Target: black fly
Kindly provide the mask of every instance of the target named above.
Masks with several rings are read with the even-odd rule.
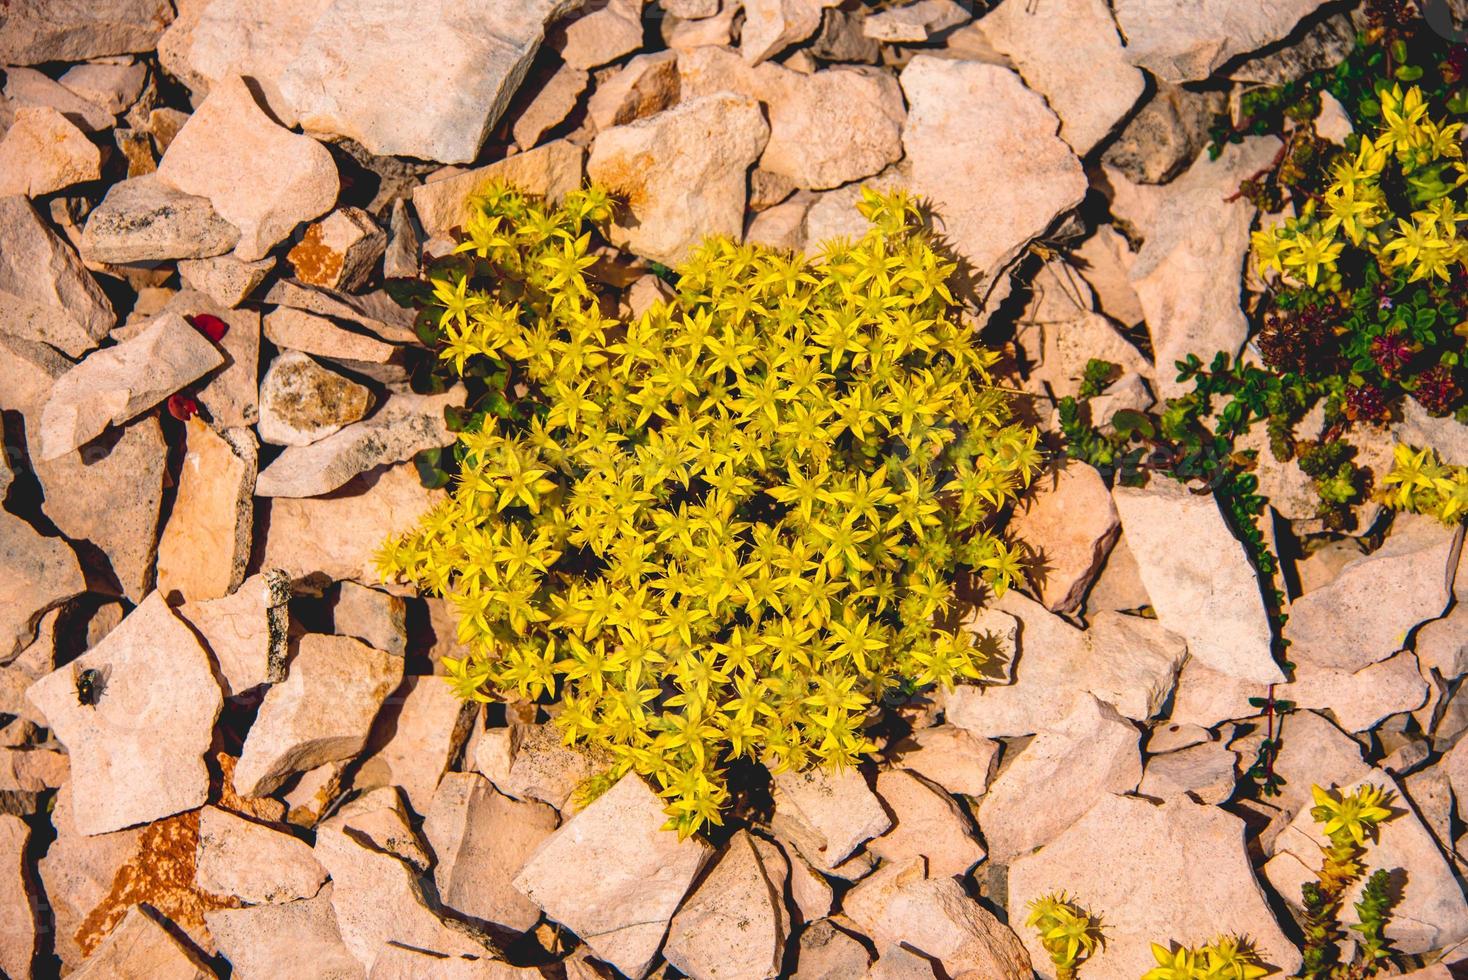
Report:
[[[78,669],[74,669],[74,682],[79,704],[95,708],[103,692],[105,685],[105,677],[103,671],[95,668]]]

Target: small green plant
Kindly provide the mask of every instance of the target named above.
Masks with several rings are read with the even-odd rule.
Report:
[[[1022,552],[998,534],[999,519],[1039,466],[1036,431],[1012,419],[1009,394],[990,382],[995,356],[958,319],[947,282],[955,267],[933,250],[907,195],[864,192],[859,206],[872,228],[856,241],[832,243],[814,259],[721,239],[706,242],[678,269],[675,296],[625,323],[606,317],[613,298],[588,275],[594,236],[613,205],[594,187],[550,208],[505,186],[492,186],[477,202],[455,261],[436,270],[425,317],[440,358],[458,374],[502,376],[509,405],[476,413],[459,430],[451,495],[413,531],[386,542],[378,558],[382,573],[444,596],[454,605],[469,656],[446,661],[450,681],[464,698],[558,698],[563,737],[605,749],[616,762],[592,790],[630,771],[651,779],[667,802],[668,826],[684,835],[723,818],[726,765],[743,756],[779,769],[852,765],[873,747],[864,732],[868,711],[893,689],[981,679],[988,656],[956,622],[959,591],[1004,591],[1021,576]]]
[[[1251,945],[1244,939],[1234,936],[1222,936],[1200,948],[1182,946],[1175,943],[1166,947],[1153,943],[1151,947],[1154,958],[1158,965],[1142,975],[1141,980],[1257,980],[1273,972],[1261,964]]]
[[[1393,467],[1383,478],[1382,501],[1396,510],[1433,515],[1446,524],[1458,524],[1468,512],[1468,467],[1443,464],[1431,448],[1417,449],[1399,444],[1394,449]]]
[[[1038,933],[1042,945],[1051,959],[1058,980],[1076,980],[1078,967],[1104,942],[1101,920],[1083,909],[1063,892],[1046,895],[1032,900],[1027,904],[1028,914],[1026,925]]]
[[[1340,945],[1346,934],[1340,925],[1340,913],[1347,891],[1364,873],[1362,862],[1369,841],[1375,840],[1380,824],[1393,816],[1387,807],[1391,794],[1365,783],[1348,794],[1330,793],[1317,786],[1311,788],[1314,801],[1311,814],[1329,840],[1322,848],[1323,862],[1316,881],[1303,885],[1305,943],[1301,976],[1307,980],[1360,980],[1377,975],[1383,960],[1390,956],[1383,932],[1392,902],[1387,872],[1379,870],[1370,876],[1361,901],[1354,903],[1359,922],[1350,928],[1360,935],[1353,958],[1343,961]]]

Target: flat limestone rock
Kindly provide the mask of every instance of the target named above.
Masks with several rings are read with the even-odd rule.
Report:
[[[46,613],[86,590],[86,583],[74,552],[64,540],[58,537],[42,537],[30,524],[6,511],[0,511],[0,663],[9,663],[36,638],[38,626]]]
[[[226,359],[226,364],[196,390],[197,400],[214,426],[224,432],[254,425],[259,421],[258,383],[262,326],[260,313],[254,309],[233,309],[214,299],[210,294],[191,288],[178,290],[165,306],[164,311],[178,313],[195,322],[203,315],[216,317],[228,327],[219,345]]]
[[[1043,95],[1061,120],[1061,135],[1081,157],[1089,153],[1133,107],[1146,87],[1143,74],[1125,60],[1125,51],[1106,0],[1063,0],[1037,8],[1026,4],[1026,0],[1005,0],[978,21],[985,38],[998,50],[1011,58],[1028,84]]]
[[[750,64],[757,64],[780,52],[790,45],[810,37],[820,26],[824,8],[837,6],[840,0],[748,0],[744,3],[745,21],[740,42],[740,55]]]
[[[1468,906],[1452,866],[1444,859],[1430,831],[1411,808],[1398,783],[1385,773],[1372,772],[1369,776],[1347,785],[1329,788],[1348,794],[1364,781],[1394,794],[1389,807],[1396,817],[1383,822],[1363,861],[1368,869],[1386,868],[1403,886],[1384,930],[1394,949],[1410,954],[1451,947],[1468,938]],[[1301,884],[1314,880],[1321,861],[1320,849],[1327,841],[1307,807],[1302,809],[1274,842],[1274,854],[1262,871],[1276,891],[1297,910],[1301,902]],[[1365,880],[1359,880],[1346,892],[1340,922],[1348,927],[1358,921],[1353,903],[1359,900]]]
[[[615,220],[610,229],[612,242],[646,258],[672,265],[679,264],[697,242],[709,235],[725,234],[737,237],[742,233],[748,170],[764,150],[771,132],[755,100],[724,92],[687,101],[661,113],[601,132],[595,140],[586,166],[589,178],[626,197],[629,215],[623,220]]]
[[[1237,678],[1262,684],[1282,682],[1284,678],[1271,653],[1271,628],[1258,582],[1242,546],[1228,529],[1213,497],[1192,495],[1186,487],[1166,478],[1153,479],[1146,488],[1115,487],[1113,494],[1130,551],[1137,560],[1142,578],[1163,626],[1186,638],[1189,654],[1204,665]],[[1189,542],[1186,548],[1177,547],[1179,541]]]
[[[71,976],[83,980],[113,980],[117,978],[149,977],[159,980],[212,980],[218,975],[201,961],[166,928],[140,905],[134,905],[106,939]]]
[[[421,517],[447,496],[444,491],[423,488],[414,465],[401,464],[365,473],[329,496],[312,498],[276,498],[270,502],[260,523],[267,528],[261,567],[281,568],[295,581],[321,577],[331,580],[355,579],[367,584],[380,584],[373,556],[389,535],[403,533],[415,527]]]
[[[284,681],[287,646],[289,583],[284,573],[273,570],[248,577],[232,594],[217,598],[186,602],[176,611],[200,636],[219,670],[226,697],[238,695],[264,684]]]
[[[1134,791],[1142,777],[1138,730],[1109,706],[1092,698],[1081,698],[1060,724],[1037,735],[997,777],[979,805],[978,818],[993,860],[1006,864],[1052,841],[1083,816],[1092,804],[1105,795]],[[1035,805],[1059,779],[1066,783],[1066,793],[1049,797],[1042,808]]]
[[[30,828],[21,817],[0,813],[0,911],[6,924],[0,932],[0,971],[11,977],[29,977],[37,936],[34,907],[26,886],[26,850],[30,836]]]
[[[883,802],[894,815],[894,825],[890,830],[869,842],[868,851],[885,861],[904,863],[916,855],[925,858],[930,876],[962,876],[986,856],[986,850],[973,836],[973,826],[953,799],[918,776],[900,768],[878,773],[876,790]]]
[[[660,51],[640,54],[632,58],[615,73],[597,85],[587,103],[587,115],[599,131],[624,124],[668,108],[675,104],[680,97],[679,58],[675,51]]]
[[[372,788],[378,785],[399,787],[415,813],[426,813],[439,782],[466,742],[477,713],[475,704],[461,699],[442,678],[430,675],[407,677],[376,722],[374,736],[369,743],[371,754],[361,761],[354,783],[357,788]]]
[[[902,139],[911,168],[911,190],[932,200],[942,221],[942,232],[957,253],[968,261],[985,291],[1030,241],[1043,235],[1056,218],[1080,204],[1088,184],[1078,158],[1058,135],[1059,120],[1039,95],[1025,87],[1018,74],[995,65],[972,61],[948,60],[925,54],[912,58],[899,77],[910,108]]]
[[[372,722],[389,693],[396,688],[402,677],[403,661],[348,637],[307,634],[300,638],[298,651],[290,663],[286,680],[270,688],[250,729],[234,776],[239,791],[248,797],[270,794],[292,774],[356,756],[366,743]]]
[[[451,163],[471,163],[525,75],[543,37],[545,23],[564,5],[558,0],[535,0],[523,3],[458,3],[451,0],[430,0],[407,7],[362,0],[333,0],[299,43],[297,55],[279,76],[278,87],[306,130],[350,137],[378,156],[395,155]],[[403,45],[412,44],[433,57],[403,60]]]
[[[43,511],[69,539],[90,542],[104,552],[118,581],[130,602],[139,603],[152,585],[168,451],[158,419],[147,416],[116,431],[116,440],[99,439],[55,459],[32,462],[44,494]]]
[[[502,179],[526,193],[556,201],[581,185],[584,149],[565,140],[557,140],[485,166],[429,181],[415,187],[412,192],[413,207],[425,236],[432,238],[460,225],[468,215],[467,207],[471,197],[492,181]]]
[[[159,590],[191,600],[216,599],[230,594],[243,582],[250,555],[253,524],[253,499],[257,462],[254,438],[248,429],[228,430],[221,435],[196,415],[186,423],[185,454],[174,505],[158,547],[157,573]]]
[[[399,348],[370,335],[346,329],[328,317],[281,305],[264,316],[263,328],[266,338],[279,347],[329,359],[374,364],[388,364],[399,356]]]
[[[424,449],[451,445],[457,437],[445,423],[444,409],[463,406],[467,390],[459,385],[440,395],[393,394],[372,416],[305,446],[290,446],[260,473],[254,492],[261,497],[311,497],[333,492],[361,473],[378,466],[405,461]]]
[[[259,431],[262,441],[277,445],[306,446],[340,430],[343,426],[361,419],[374,402],[370,389],[325,367],[299,351],[285,350],[272,361],[260,383],[260,412]]]
[[[1380,549],[1347,563],[1333,581],[1301,596],[1292,603],[1283,633],[1290,642],[1290,660],[1350,673],[1389,657],[1406,646],[1407,634],[1421,623],[1441,615],[1452,597],[1452,583],[1462,545],[1462,528],[1446,527],[1430,516],[1399,514]]]
[[[207,654],[190,629],[166,606],[160,593],[154,592],[98,644],[71,664],[47,675],[30,688],[28,696],[71,755],[76,827],[86,835],[104,834],[198,807],[207,798],[209,778],[204,759],[223,700]],[[103,682],[95,704],[79,703],[76,671],[98,669]]]
[[[41,413],[37,455],[43,460],[53,460],[79,447],[103,432],[109,425],[122,424],[163,401],[168,396],[223,364],[224,357],[206,337],[177,314],[163,314],[130,339],[90,355],[57,380]]]
[[[222,953],[229,961],[238,980],[364,980],[365,971],[343,943],[332,904],[333,888],[329,882],[312,898],[276,905],[261,905],[205,912],[206,922]]]
[[[13,195],[0,198],[0,238],[6,245],[0,252],[0,335],[50,344],[75,359],[95,347],[117,321],[109,300],[67,243],[52,231],[25,197]]]
[[[309,226],[299,242],[286,255],[298,280],[307,284],[332,289],[356,290],[364,284],[385,251],[387,236],[368,212],[360,208],[348,207],[334,211],[324,219]]]
[[[578,70],[591,69],[615,60],[642,47],[644,32],[641,19],[644,0],[593,0],[558,31],[555,45],[565,65]]]
[[[40,197],[101,176],[101,151],[58,110],[48,107],[19,107],[13,121],[0,140],[0,196],[20,194],[31,198]]]
[[[1164,82],[1176,82],[1203,80],[1232,58],[1264,47],[1289,35],[1299,21],[1319,8],[1326,0],[1122,0],[1113,1],[1116,20],[1127,41],[1125,56],[1131,63],[1151,72]]]
[[[1301,963],[1299,952],[1281,931],[1248,862],[1242,821],[1223,810],[1178,798],[1160,806],[1136,797],[1105,795],[1076,823],[1040,851],[1016,860],[1009,868],[1009,902],[1015,909],[1034,899],[1063,889],[1091,909],[1104,914],[1108,941],[1085,962],[1085,973],[1097,980],[1133,980],[1156,965],[1150,949],[1151,941],[1170,941],[1197,947],[1225,933],[1249,936],[1264,961],[1290,976]],[[1030,929],[1019,932],[1036,965],[1049,960]]]
[[[322,826],[316,834],[315,855],[333,879],[332,901],[343,943],[365,970],[371,971],[382,947],[389,942],[445,955],[494,959],[487,937],[477,937],[467,925],[445,921],[430,905],[412,870],[392,855],[375,849],[336,827]]]
[[[161,181],[154,173],[124,180],[111,186],[101,203],[89,214],[80,245],[82,256],[93,263],[129,263],[217,256],[232,250],[240,239],[239,230],[216,213],[207,198],[184,193]]]
[[[263,112],[241,78],[229,78],[218,83],[173,140],[158,167],[158,179],[185,193],[209,199],[218,215],[241,231],[234,255],[245,262],[261,259],[274,245],[290,234],[299,223],[316,218],[330,209],[340,188],[336,168],[329,151],[310,137],[294,134],[278,125]]]
[[[121,114],[137,102],[143,92],[148,76],[147,66],[141,62],[125,58],[114,58],[107,62],[75,65],[60,76],[60,84],[115,115]]]
[[[680,841],[674,832],[661,829],[666,820],[661,799],[635,774],[628,774],[562,826],[538,848],[515,879],[514,886],[547,912],[548,916],[575,932],[597,956],[635,980],[646,975],[657,955],[672,916],[712,852],[707,845],[695,837]]]
[[[233,308],[246,300],[274,269],[275,259],[269,256],[252,262],[246,262],[230,255],[220,255],[208,258],[179,260],[177,267],[181,281],[190,288],[207,295],[224,307]]]
[[[1120,522],[1109,491],[1097,470],[1081,461],[1072,461],[1056,472],[1038,477],[1025,502],[1018,508],[1010,526],[1011,534],[1035,553],[1039,568],[1032,572],[1040,597],[1048,609],[1058,612],[1075,612],[1120,534]]]
[[[942,787],[949,792],[977,798],[983,796],[993,776],[1001,744],[993,740],[976,736],[949,722],[929,728],[919,730],[896,744],[891,753],[893,763]]]
[[[818,871],[830,871],[855,852],[864,842],[885,832],[892,826],[891,818],[859,772],[852,768],[834,774],[817,768],[802,773],[784,772],[774,777],[775,815],[770,826],[777,835],[793,844]]]
[[[207,806],[201,810],[196,880],[201,888],[213,894],[233,896],[248,904],[277,904],[314,896],[326,879],[326,872],[315,858],[309,845],[288,833],[268,827],[214,806]]]
[[[541,916],[539,908],[510,885],[539,845],[555,830],[559,818],[546,804],[516,801],[497,792],[487,779],[475,773],[447,773],[428,804],[422,831],[437,858],[433,873],[439,896],[444,905],[463,915],[519,933],[532,928]]]
[[[733,836],[724,852],[699,887],[688,897],[672,920],[663,953],[668,962],[694,980],[734,977],[769,980],[780,975],[785,943],[788,937],[788,917],[783,906],[784,858],[777,849],[766,852],[746,830]]]
[[[29,65],[55,61],[79,61],[127,53],[149,51],[156,47],[159,36],[173,18],[172,5],[166,0],[119,0],[105,4],[59,3],[54,0],[17,0],[8,5],[5,22],[0,23],[0,63],[8,65]]]

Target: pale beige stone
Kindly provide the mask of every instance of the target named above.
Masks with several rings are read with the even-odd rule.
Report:
[[[370,389],[323,366],[305,354],[292,350],[284,350],[272,361],[260,382],[260,410],[259,431],[262,441],[277,445],[303,446],[319,440],[362,418],[373,404],[374,398]]]
[[[241,237],[233,255],[246,262],[260,259],[299,224],[323,214],[334,204],[340,184],[331,154],[316,141],[281,128],[261,110],[244,82],[236,77],[219,81],[173,140],[158,167],[159,179],[186,193],[209,198],[219,216],[239,229]]]
[[[1236,0],[1115,0],[1113,5],[1117,22],[1127,41],[1125,58],[1167,82],[1197,81],[1208,77],[1219,67],[1236,56],[1262,48],[1289,35],[1299,21],[1319,8],[1325,0],[1283,0],[1266,3],[1241,3]]]
[[[860,773],[852,768],[835,773],[816,768],[800,773],[787,771],[774,776],[775,815],[770,826],[777,836],[793,845],[819,871],[831,871],[866,841],[887,831],[892,825],[891,819]]]
[[[221,951],[232,967],[232,976],[241,980],[364,980],[365,974],[361,965],[343,943],[332,904],[333,887],[329,882],[312,898],[276,905],[261,905],[205,912],[205,920]]]
[[[216,599],[230,594],[242,584],[249,560],[253,527],[253,497],[257,465],[253,435],[239,428],[220,435],[196,415],[186,423],[186,450],[174,505],[158,547],[158,588],[166,594],[176,593],[188,600]]]
[[[511,730],[516,733],[511,748],[513,760],[503,781],[496,781],[497,789],[515,798],[541,800],[560,810],[570,810],[575,789],[591,776],[605,770],[610,760],[601,753],[593,751],[584,746],[564,744],[560,730],[551,724],[517,726]]]
[[[1054,612],[1075,612],[1120,533],[1120,520],[1106,484],[1093,467],[1075,460],[1055,472],[1036,479],[1025,502],[1017,509],[1009,531],[1034,554],[1035,567],[1030,574],[1043,603]]]
[[[1088,184],[1075,154],[1058,135],[1059,121],[1038,95],[1026,88],[1017,74],[994,65],[919,55],[910,61],[899,77],[910,108],[902,139],[911,166],[912,190],[931,199],[943,224],[939,227],[956,252],[972,264],[975,276],[985,291],[993,286],[1001,271],[1033,239],[1042,235],[1057,217],[1078,205]]]
[[[1238,762],[1235,753],[1217,742],[1205,742],[1153,757],[1146,764],[1142,780],[1136,791],[1141,795],[1164,800],[1185,795],[1201,803],[1218,805],[1227,801],[1234,793]]]
[[[281,568],[294,580],[330,580],[355,579],[371,585],[381,582],[373,556],[387,537],[410,531],[424,514],[445,497],[444,491],[424,489],[412,464],[401,464],[367,472],[328,497],[271,500],[261,521],[267,530],[260,567]]]
[[[274,269],[275,259],[270,256],[251,262],[246,262],[230,255],[221,255],[208,258],[180,260],[177,266],[180,278],[185,285],[209,296],[224,307],[235,308],[246,300]]]
[[[160,35],[173,18],[173,7],[165,0],[121,0],[103,5],[85,4],[59,4],[45,0],[18,0],[8,6],[6,21],[0,27],[0,64],[25,65],[56,61],[72,62],[153,49]]]
[[[556,46],[564,63],[574,70],[591,69],[615,60],[641,47],[643,43],[643,30],[641,19],[643,0],[592,0],[581,9],[578,15],[562,28]]]
[[[694,836],[680,841],[676,833],[661,829],[666,820],[661,799],[635,774],[628,774],[562,826],[538,848],[515,879],[514,886],[547,912],[548,916],[575,932],[596,955],[635,980],[644,976],[651,967],[676,908],[711,855],[710,847]]]
[[[217,598],[186,602],[176,611],[199,634],[217,666],[226,697],[240,695],[265,683],[274,683],[285,679],[290,590],[286,575],[272,570],[248,577],[232,594]]]
[[[688,101],[661,113],[601,132],[594,141],[587,167],[589,178],[626,197],[628,217],[614,220],[609,232],[613,243],[648,259],[676,265],[701,238],[716,234],[741,235],[746,194],[746,172],[766,146],[769,130],[756,101],[725,92]]]
[[[879,948],[899,943],[938,960],[950,977],[972,970],[987,980],[1029,980],[1033,975],[1030,958],[1014,933],[968,895],[956,878],[926,878],[920,857],[907,863],[885,865],[844,896],[843,910]]]
[[[925,43],[932,35],[963,23],[971,18],[969,12],[953,0],[917,0],[900,6],[890,7],[867,16],[862,22],[862,33],[866,38],[891,43]]]
[[[114,115],[123,113],[136,102],[143,93],[148,75],[147,65],[128,57],[95,63],[74,65],[61,75],[59,82],[63,86]]]
[[[87,835],[103,834],[200,806],[207,798],[209,778],[204,759],[223,700],[207,654],[190,629],[166,606],[160,593],[154,592],[89,652],[40,680],[26,693],[71,755],[76,826]],[[77,691],[77,671],[92,669],[101,672],[102,684],[94,703],[81,703]]]
[[[745,21],[740,42],[740,54],[749,64],[756,64],[779,53],[790,45],[810,37],[820,26],[823,8],[836,6],[840,0],[744,0]]]
[[[315,858],[309,845],[288,833],[268,827],[214,806],[207,806],[201,810],[196,878],[199,887],[213,894],[233,896],[248,904],[277,904],[314,896],[326,879],[326,871]]]
[[[399,348],[370,335],[349,330],[329,318],[282,305],[264,316],[263,325],[265,337],[281,348],[341,361],[374,364],[387,364],[399,358]]]
[[[1135,797],[1105,795],[1065,833],[1037,853],[1017,860],[1009,870],[1009,902],[1015,909],[1040,896],[1063,890],[1105,917],[1107,942],[1085,962],[1085,973],[1099,980],[1133,980],[1156,965],[1149,945],[1158,938],[1197,947],[1225,934],[1247,935],[1255,944],[1262,959],[1289,975],[1301,964],[1299,952],[1281,931],[1250,866],[1244,843],[1244,825],[1238,818],[1218,808],[1179,798],[1160,806]],[[1019,931],[1041,976],[1054,977],[1053,968],[1032,930]]]
[[[156,917],[158,913],[146,910],[144,905],[134,905],[103,942],[71,976],[80,980],[211,980],[218,975],[200,960],[192,950],[184,945]]]
[[[30,837],[30,827],[16,815],[0,814],[0,912],[3,916],[4,926],[0,928],[0,971],[9,977],[22,978],[31,976],[31,967],[37,939],[35,910],[26,885],[26,852]]]
[[[769,980],[780,975],[785,943],[788,937],[788,918],[783,906],[784,857],[776,849],[771,856],[778,865],[768,866],[759,846],[747,830],[736,833],[706,877],[687,899],[672,919],[662,955],[671,965],[695,980],[719,980],[737,978]]]
[[[33,460],[33,468],[44,494],[42,510],[72,540],[91,542],[104,553],[125,595],[134,603],[141,601],[152,585],[168,451],[158,420],[150,415],[115,431],[116,439],[97,439],[75,451],[51,460]]]
[[[1131,551],[1162,625],[1186,638],[1189,654],[1206,666],[1241,679],[1266,685],[1285,679],[1271,652],[1271,628],[1258,582],[1242,545],[1228,528],[1213,496],[1195,496],[1184,486],[1167,479],[1151,481],[1147,488],[1116,487],[1113,495]],[[1188,548],[1177,547],[1178,541],[1188,541]]]
[[[673,50],[640,54],[632,58],[614,74],[598,83],[588,102],[587,115],[598,131],[626,124],[669,108],[679,100],[680,90],[679,55]]]
[[[194,322],[202,315],[215,316],[223,322],[227,329],[218,345],[226,357],[226,364],[195,391],[199,402],[215,428],[225,432],[256,424],[259,419],[258,393],[261,329],[261,314],[255,309],[232,309],[215,301],[210,295],[191,288],[183,288],[168,301],[165,311],[179,313]]]
[[[805,75],[773,65],[759,67],[761,99],[769,105],[770,138],[759,161],[761,169],[790,178],[798,188],[828,189],[876,174],[902,157],[902,134],[905,115],[901,88],[890,72],[868,67],[837,67]]]
[[[542,135],[562,122],[576,106],[587,87],[590,76],[586,71],[563,64],[539,89],[534,97],[516,117],[511,130],[514,141],[524,151],[536,146]]]
[[[0,196],[18,194],[34,198],[53,193],[79,183],[100,178],[101,151],[56,109],[47,107],[22,107],[16,110],[13,121],[0,140]]]
[[[425,236],[442,235],[461,225],[467,215],[471,197],[493,180],[503,181],[527,193],[556,201],[581,185],[584,150],[564,140],[557,140],[485,166],[427,182],[414,188],[412,196],[413,206]]]
[[[915,773],[953,793],[977,798],[984,795],[993,776],[999,756],[1000,744],[993,740],[976,736],[955,725],[946,723],[913,733],[896,744],[890,753],[894,764]]]
[[[37,450],[40,460],[53,460],[88,442],[113,424],[122,424],[163,401],[168,396],[220,366],[225,361],[218,348],[177,314],[164,314],[153,319],[139,334],[121,343],[93,353],[57,380],[41,413]]]
[[[415,676],[406,678],[383,712],[377,730],[391,732],[390,737],[362,761],[353,784],[360,788],[391,785],[399,787],[416,813],[425,815],[439,781],[462,749],[477,714],[477,706],[459,697],[440,676]]]
[[[73,358],[82,356],[105,337],[117,320],[109,300],[68,244],[53,232],[23,196],[0,197],[0,238],[6,245],[0,252],[0,335],[50,344]]]
[[[1099,309],[1118,323],[1130,327],[1141,323],[1145,314],[1128,277],[1135,255],[1126,239],[1110,224],[1102,225],[1075,250],[1074,257],[1079,260],[1081,274],[1093,290]]]
[[[894,824],[891,829],[867,843],[868,851],[883,860],[900,864],[919,856],[924,859],[929,873],[932,877],[963,876],[987,855],[985,849],[974,837],[972,826],[955,801],[942,790],[910,772],[896,768],[878,773],[875,791],[893,815]]]
[[[270,688],[250,729],[234,776],[240,793],[254,797],[271,793],[291,775],[355,756],[366,743],[372,722],[389,693],[400,683],[404,662],[350,638],[306,633],[290,663],[286,680]]]
[[[338,830],[383,852],[394,856],[421,873],[427,871],[434,863],[433,853],[415,830],[401,791],[396,787],[380,787],[355,796],[324,822],[321,826]]]
[[[1295,702],[1302,707],[1331,711],[1342,727],[1351,732],[1364,732],[1390,715],[1417,710],[1427,701],[1430,687],[1423,678],[1415,654],[1406,650],[1354,672],[1319,667],[1303,662],[1297,665],[1291,682],[1276,687],[1276,696]]]
[[[849,933],[837,927],[829,919],[822,919],[802,931],[799,940],[799,953],[797,963],[798,976],[804,980],[841,980],[860,975],[867,969],[870,958],[864,945]]]
[[[339,635],[353,636],[380,650],[401,656],[407,653],[407,604],[403,598],[350,581],[344,581],[339,585],[335,604],[332,608],[333,631]]]
[[[426,808],[423,832],[435,855],[434,880],[442,903],[460,914],[519,933],[532,928],[540,917],[540,910],[533,902],[516,892],[511,884],[535,849],[555,830],[558,822],[555,812],[545,804],[516,801],[499,794],[483,776],[472,773],[447,773]]]
[[[110,129],[115,123],[114,115],[72,91],[42,72],[29,68],[13,66],[7,67],[4,95],[13,110],[23,107],[43,107],[56,109],[70,122],[88,133],[98,133]]]
[[[111,186],[100,204],[88,216],[80,242],[81,255],[88,261],[102,263],[129,263],[216,256],[233,249],[239,240],[239,230],[216,213],[208,198],[186,194],[159,180],[155,173],[123,180]]]

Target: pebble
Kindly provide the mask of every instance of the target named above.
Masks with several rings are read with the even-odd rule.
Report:
[[[259,403],[260,407],[259,432],[262,441],[276,445],[303,446],[316,442],[340,430],[343,426],[361,419],[373,405],[374,398],[370,389],[322,365],[306,354],[290,349],[281,352],[270,364],[260,382]]]

